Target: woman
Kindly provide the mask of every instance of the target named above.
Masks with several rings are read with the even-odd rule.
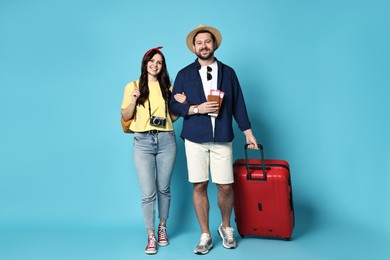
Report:
[[[176,152],[176,141],[173,127],[173,123],[178,117],[170,113],[169,104],[172,88],[164,56],[160,50],[162,46],[148,50],[143,58],[141,66],[141,76],[137,81],[128,83],[125,89],[121,112],[124,120],[134,119],[130,126],[130,130],[134,131],[134,160],[139,181],[142,193],[142,207],[145,225],[148,236],[148,241],[145,250],[145,254],[157,254],[157,249],[156,241],[159,246],[165,246],[169,244],[166,229],[166,223],[169,213],[171,193],[170,192],[170,184]],[[158,237],[157,242],[155,235],[155,212],[156,198],[157,200],[159,216]]]

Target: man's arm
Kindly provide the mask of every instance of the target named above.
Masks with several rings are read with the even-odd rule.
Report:
[[[173,89],[170,102],[171,112],[176,115],[179,116],[185,117],[188,113],[190,106],[187,102],[183,103],[181,103],[175,99],[175,95],[178,94],[185,94],[185,92],[184,88],[185,84],[183,80],[182,81],[180,71],[175,80]]]

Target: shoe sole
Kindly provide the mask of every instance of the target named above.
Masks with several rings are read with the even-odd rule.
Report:
[[[220,236],[222,240],[222,244],[224,248],[229,249],[234,249],[238,246],[227,246],[224,241],[224,239],[221,233],[223,233],[219,231],[219,227],[217,231]]]
[[[149,255],[153,255],[157,253],[157,249],[156,251],[146,251],[145,249],[145,253]]]
[[[158,242],[156,243],[160,246],[165,246],[169,245],[169,242]]]
[[[200,255],[204,255],[208,253],[209,253],[209,251],[213,248],[213,244],[212,244],[208,247],[207,251],[201,252],[197,252],[195,249],[194,252],[195,254]]]

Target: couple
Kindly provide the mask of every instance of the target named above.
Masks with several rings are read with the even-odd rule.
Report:
[[[159,47],[147,51],[142,60],[140,79],[126,85],[121,112],[124,120],[134,119],[129,128],[134,132],[134,159],[142,194],[142,207],[145,225],[148,235],[148,241],[145,250],[146,254],[157,254],[157,245],[164,246],[169,244],[166,227],[170,205],[170,184],[176,153],[176,140],[172,123],[179,117],[183,117],[183,126],[181,136],[184,140],[189,180],[193,185],[193,202],[202,233],[199,242],[193,253],[206,255],[213,246],[209,228],[209,203],[207,191],[210,170],[212,181],[218,186],[218,203],[223,221],[217,230],[222,239],[222,243],[225,248],[235,248],[237,245],[230,222],[233,206],[233,194],[232,143],[233,137],[232,116],[245,136],[249,149],[258,149],[256,139],[252,132],[242,92],[236,75],[233,69],[214,58],[214,51],[221,45],[222,37],[218,30],[208,26],[201,25],[189,33],[186,40],[188,49],[197,55],[196,61],[178,72],[172,88],[164,57]],[[207,100],[208,93],[218,90],[223,94],[222,103]],[[156,241],[155,232],[155,213],[156,197],[158,202],[159,222]],[[219,109],[218,116],[208,115]]]

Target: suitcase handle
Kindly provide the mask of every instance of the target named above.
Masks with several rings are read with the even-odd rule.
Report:
[[[260,153],[261,164],[263,173],[263,177],[261,178],[254,178],[252,177],[249,169],[248,158],[248,154],[247,150],[248,144],[245,144],[244,148],[245,152],[245,159],[247,171],[247,180],[254,180],[265,181],[267,180],[266,167],[265,169],[264,159],[264,155],[263,146],[260,144],[258,144],[259,149]]]

